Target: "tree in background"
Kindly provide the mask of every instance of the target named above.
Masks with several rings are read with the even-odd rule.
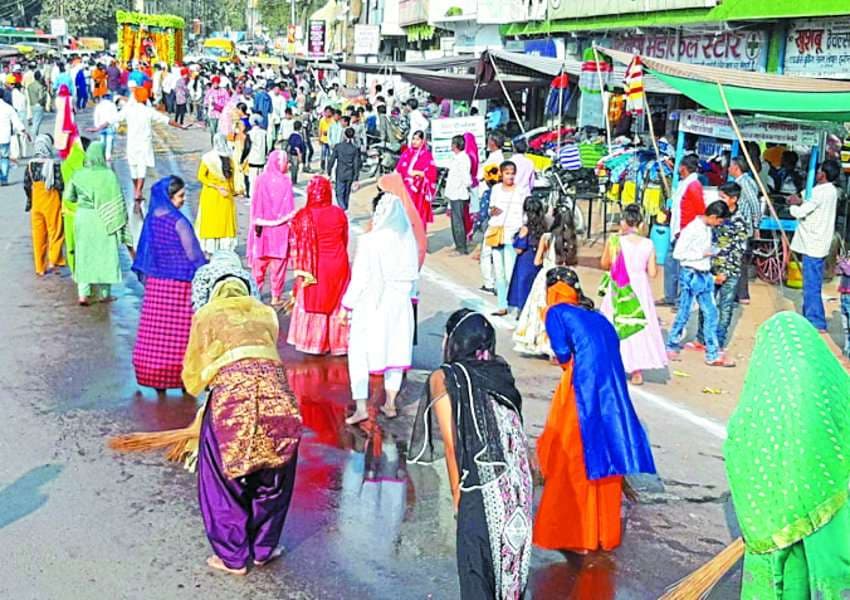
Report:
[[[67,24],[69,34],[75,36],[92,36],[103,37],[111,40],[116,38],[116,31],[115,16],[116,10],[126,8],[126,0],[43,0],[41,4],[41,11],[37,20],[39,26],[49,30],[51,19],[56,18],[63,13]]]

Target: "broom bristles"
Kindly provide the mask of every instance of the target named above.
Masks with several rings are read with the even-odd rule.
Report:
[[[117,436],[110,438],[108,442],[109,447],[120,452],[141,452],[162,449],[181,442],[191,433],[189,428],[170,430],[155,432],[140,432]]]
[[[192,422],[189,426],[183,428],[156,432],[139,432],[112,437],[108,441],[108,446],[114,450],[127,453],[132,452],[142,452],[167,448],[166,459],[173,462],[181,462],[198,449],[202,421],[206,406],[202,405],[198,410]]]
[[[739,537],[708,562],[669,588],[659,600],[695,600],[704,598],[714,587],[723,576],[740,560],[744,553],[744,544],[743,539]]]

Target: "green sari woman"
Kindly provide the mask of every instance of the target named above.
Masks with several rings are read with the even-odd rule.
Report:
[[[843,599],[850,597],[850,506],[847,499],[850,480],[850,377],[815,329],[801,315],[783,311],[760,326],[740,402],[730,420],[724,452],[731,492],[745,543],[744,571],[741,598],[754,600]]]
[[[74,219],[75,268],[73,275],[77,284],[80,304],[87,305],[92,301],[110,301],[111,285],[119,283],[123,280],[119,257],[120,244],[130,246],[132,242],[127,229],[128,217],[122,191],[116,175],[106,164],[104,145],[100,142],[93,142],[86,152],[85,166],[74,174],[65,189],[63,200],[77,204]]]
[[[75,245],[74,230],[75,224],[74,220],[76,212],[76,203],[68,200],[63,199],[62,206],[62,210],[65,238],[66,256],[66,260],[70,270],[73,273],[75,266]],[[61,164],[60,168],[63,182],[70,182],[74,174],[79,170],[84,167],[86,154],[82,141],[78,138],[73,143],[72,148],[68,156]]]

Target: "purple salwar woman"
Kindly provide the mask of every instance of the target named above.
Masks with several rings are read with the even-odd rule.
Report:
[[[211,286],[210,301],[196,312],[184,363],[183,378],[187,391],[195,395],[210,388],[199,441],[198,464],[199,501],[206,534],[215,554],[207,560],[208,566],[236,575],[246,575],[249,565],[262,566],[281,555],[279,544],[294,487],[298,447],[302,430],[302,420],[277,351],[278,321],[275,311],[249,296],[249,282],[236,275],[205,284]]]

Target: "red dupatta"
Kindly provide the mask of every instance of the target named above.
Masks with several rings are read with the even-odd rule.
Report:
[[[332,205],[332,194],[330,181],[326,178],[321,176],[317,176],[309,181],[307,188],[307,205],[298,211],[292,221],[291,232],[294,236],[291,244],[294,275],[301,278],[301,285],[305,287],[317,283],[318,261],[318,240],[316,226],[312,218],[310,209],[323,207]]]
[[[409,195],[426,226],[433,221],[433,213],[431,209],[431,201],[435,194],[437,178],[437,168],[432,154],[424,143],[417,150],[409,145],[400,158],[396,171],[401,174]],[[423,172],[425,176],[417,175],[411,175],[409,171],[418,171]]]
[[[59,87],[57,96],[65,99],[62,117],[62,132],[67,134],[67,140],[64,146],[57,148],[59,158],[64,161],[68,156],[75,140],[78,135],[77,127],[73,119],[70,89],[64,84]]]

